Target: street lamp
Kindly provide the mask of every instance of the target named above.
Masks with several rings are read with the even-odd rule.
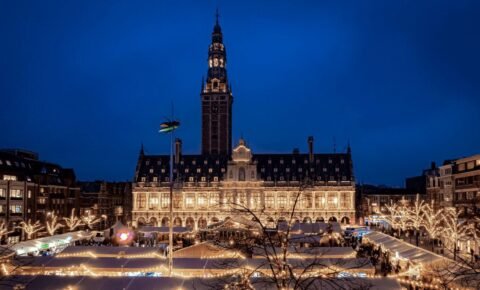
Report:
[[[174,138],[173,134],[176,129],[180,126],[180,122],[174,120],[166,122],[160,124],[160,128],[159,133],[170,133],[171,138],[170,143],[170,161],[169,180],[170,184],[169,205],[169,247],[168,251],[169,261],[168,265],[169,267],[169,276],[172,276],[173,268],[173,188],[174,184],[173,177],[173,154]]]

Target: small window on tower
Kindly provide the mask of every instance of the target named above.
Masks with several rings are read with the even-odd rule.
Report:
[[[218,89],[218,84],[219,86],[218,81],[214,81],[213,83],[213,87],[214,89]]]

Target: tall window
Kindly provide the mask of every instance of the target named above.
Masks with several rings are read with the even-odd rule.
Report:
[[[156,194],[150,197],[149,206],[151,208],[157,208],[159,204],[159,199],[157,195]]]
[[[4,175],[3,178],[3,180],[8,180],[15,181],[17,180],[17,176],[11,175]]]
[[[308,209],[312,208],[312,194],[310,193],[304,193],[302,196],[303,202],[303,206]]]
[[[0,198],[6,198],[6,190],[2,188],[0,188]]]
[[[274,198],[273,193],[266,193],[265,196],[265,204],[266,208],[274,208]]]
[[[142,208],[146,207],[146,197],[144,193],[138,193],[137,199],[138,207],[138,208]]]
[[[329,192],[327,201],[328,207],[328,208],[332,209],[333,208],[337,208],[338,206],[338,201],[337,194],[335,193],[330,193]]]
[[[194,206],[194,195],[192,194],[187,194],[185,198],[185,207],[188,208],[193,208]]]
[[[245,168],[241,167],[239,168],[238,179],[240,181],[245,181]]]
[[[350,206],[350,194],[346,192],[342,192],[341,195],[340,204],[342,208],[349,208]]]
[[[162,195],[161,204],[162,208],[167,208],[169,205],[170,200],[169,195],[169,193],[162,193]]]
[[[278,208],[283,209],[287,208],[287,197],[286,193],[278,193],[277,200]]]
[[[325,194],[323,193],[317,192],[315,195],[316,204],[315,205],[316,208],[321,209],[325,208],[326,203]]]
[[[197,199],[197,203],[198,207],[203,208],[207,206],[207,200],[204,194],[199,194]]]

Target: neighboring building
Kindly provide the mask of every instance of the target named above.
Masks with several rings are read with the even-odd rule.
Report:
[[[9,243],[17,242],[21,236],[21,231],[15,228],[22,220],[26,221],[30,219],[34,222],[37,220],[44,222],[47,214],[53,212],[60,216],[67,216],[72,208],[78,208],[79,204],[79,189],[75,184],[76,180],[73,169],[65,169],[56,164],[40,161],[37,154],[29,151],[15,149],[13,150],[0,150],[0,218],[7,223],[10,229],[15,230],[7,238]]]
[[[478,215],[480,211],[480,154],[455,160],[453,167],[453,183],[454,187],[453,192],[453,203],[455,207],[462,209],[465,214],[470,215]]]
[[[420,180],[425,180],[425,191],[429,202],[434,201],[435,208],[446,207],[456,207],[463,211],[466,215],[472,215],[479,214],[480,204],[480,154],[458,159],[444,161],[443,165],[437,167],[433,161],[430,169],[424,170],[421,176],[407,179],[407,183],[418,185]]]
[[[126,224],[131,220],[132,200],[131,182],[115,182],[95,181],[93,182],[79,182],[79,187],[81,188],[80,207],[80,211],[83,216],[88,210],[92,214],[102,218],[103,227],[112,225],[119,220]]]
[[[173,205],[175,214],[172,223],[193,228],[203,228],[210,224],[242,213],[231,209],[232,202],[244,206],[257,214],[261,214],[264,221],[272,224],[288,218],[288,212],[292,207],[294,199],[303,185],[310,184],[302,192],[302,198],[296,209],[295,218],[305,222],[336,220],[345,223],[355,222],[355,185],[350,145],[345,153],[319,154],[313,152],[313,136],[308,139],[308,153],[301,153],[297,150],[289,154],[254,154],[242,138],[232,152],[232,93],[227,81],[225,50],[222,40],[221,29],[217,19],[212,36],[212,42],[209,49],[209,68],[206,83],[202,85],[202,155],[183,155],[181,151],[181,142],[176,142],[176,154],[174,171],[175,185]],[[134,225],[150,224],[163,226],[168,224],[169,200],[169,155],[146,155],[142,148],[138,161],[133,188],[133,209],[132,218]]]
[[[408,204],[413,204],[415,201],[418,193],[420,199],[425,199],[425,194],[419,194],[418,192],[405,188],[397,188],[368,185],[357,185],[357,192],[360,196],[362,201],[361,208],[362,216],[366,217],[374,215],[383,215],[388,214],[387,206],[400,202],[404,202]]]

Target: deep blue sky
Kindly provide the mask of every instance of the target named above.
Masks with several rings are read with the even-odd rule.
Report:
[[[168,138],[157,133],[158,125],[169,113],[172,99],[183,125],[178,133],[184,141],[184,152],[196,153],[200,152],[200,80],[207,70],[207,51],[214,22],[215,7],[219,6],[228,60],[228,72],[234,95],[234,142],[242,133],[254,152],[289,152],[296,146],[305,152],[307,135],[315,136],[315,152],[332,152],[335,138],[338,151],[345,149],[347,142],[351,141],[357,181],[402,186],[405,177],[418,174],[433,160],[437,161],[480,152],[480,16],[480,1],[239,1],[235,2],[198,1],[25,1],[0,1],[0,147],[18,147],[37,151],[42,159],[73,167],[80,179],[128,180],[133,177],[140,144],[144,143],[147,153],[168,153]]]

